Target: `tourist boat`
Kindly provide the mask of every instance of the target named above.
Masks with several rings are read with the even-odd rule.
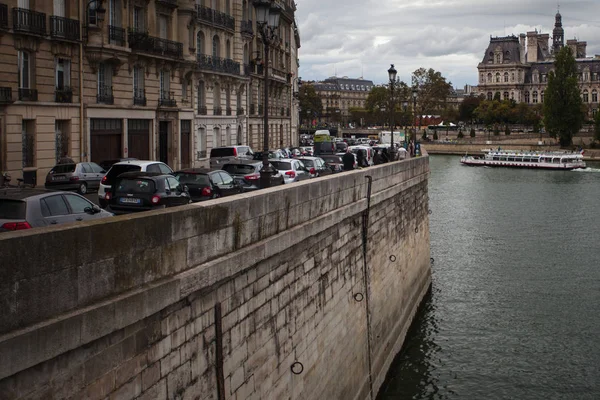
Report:
[[[466,155],[461,158],[462,165],[475,166],[506,167],[563,170],[570,170],[582,168],[586,168],[586,164],[583,160],[583,152],[560,152],[562,151],[550,152],[522,151],[484,149],[485,154],[479,157]]]

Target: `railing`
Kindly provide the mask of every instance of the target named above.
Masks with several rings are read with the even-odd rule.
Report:
[[[18,91],[19,100],[22,101],[37,101],[38,99],[38,91],[35,89],[23,88],[19,88]]]
[[[237,110],[237,115],[244,115],[244,108],[240,107],[238,107]]]
[[[145,32],[141,32],[130,30],[129,35],[129,47],[132,49],[169,57],[182,58],[183,54],[183,45],[182,43],[156,37],[150,36]]]
[[[50,16],[50,26],[51,24],[50,33],[52,38],[57,39],[63,39],[75,41],[79,40],[80,32],[80,25],[79,21],[67,18],[56,16]]]
[[[202,106],[198,106],[198,114],[201,115],[207,115],[208,113],[207,107],[204,105],[200,105]]]
[[[230,59],[226,59],[203,54],[197,54],[197,64],[200,69],[205,69],[213,71],[220,72],[237,75],[240,75],[240,63],[234,61]]]
[[[176,101],[174,97],[174,93],[173,92],[165,91],[161,91],[160,93],[159,102],[159,106],[162,107],[175,107],[177,106]]]
[[[11,103],[12,101],[12,88],[10,87],[0,87],[0,103]]]
[[[13,28],[15,32],[24,32],[44,36],[46,35],[46,14],[27,9],[17,8],[13,8]]]
[[[119,46],[125,46],[126,36],[126,32],[124,28],[119,27],[111,25],[110,25],[108,26],[109,30],[109,44],[115,44]]]
[[[55,102],[60,103],[72,103],[73,93],[73,92],[72,88],[68,87],[63,87],[65,88],[56,88],[55,91]]]
[[[142,106],[146,106],[147,103],[144,89],[134,89],[133,100],[133,104],[136,105]]]
[[[100,104],[113,104],[114,102],[113,91],[113,86],[101,85],[99,87],[98,85],[97,99],[97,103]]]
[[[197,16],[200,21],[211,23],[217,26],[226,28],[231,30],[235,30],[235,19],[229,15],[202,5],[196,5]]]
[[[222,108],[220,107],[214,107],[213,114],[214,115],[222,115]]]
[[[169,7],[171,7],[175,8],[179,5],[177,5],[177,0],[158,0],[158,3],[165,5]]]
[[[226,109],[226,114],[227,116],[231,116],[232,114],[232,108],[228,107]]]
[[[245,20],[247,21],[242,20],[241,23],[241,33],[247,35],[252,36],[254,35],[253,26],[253,21],[251,20]]]
[[[0,29],[7,30],[8,28],[8,6],[5,4],[0,4]]]
[[[255,113],[255,108],[256,110],[255,104],[250,104],[250,110],[249,114],[252,115],[256,114]]]
[[[275,77],[281,79],[286,79],[287,81],[287,74],[285,71],[274,68],[271,68],[270,75],[270,76]]]

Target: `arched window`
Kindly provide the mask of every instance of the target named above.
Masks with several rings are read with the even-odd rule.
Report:
[[[218,35],[216,35],[213,37],[212,48],[212,56],[215,57],[220,57],[220,40]]]
[[[506,84],[509,80],[509,76],[508,72],[505,72],[504,75],[504,81]]]
[[[482,73],[480,76],[480,82],[483,83],[485,82],[484,74]]]
[[[220,133],[220,128],[218,127],[214,127],[213,130],[213,136],[214,134],[213,143],[213,148],[223,146],[222,141],[221,143],[222,139]]]
[[[588,90],[584,90],[583,95],[583,101],[584,103],[588,103],[589,101],[589,94]]]
[[[490,73],[489,72],[487,76],[487,80],[490,84],[492,81],[492,74]]]
[[[497,54],[496,55],[496,63],[499,64],[501,63],[501,54],[499,53]]]
[[[544,102],[544,98],[545,94],[544,91],[541,91],[540,100],[542,104]]]
[[[500,78],[500,74],[498,71],[495,76],[496,77],[495,81],[496,83],[500,83],[501,82]]]
[[[231,44],[229,38],[226,42],[226,57],[227,59],[231,59]]]
[[[598,101],[598,94],[596,89],[595,88],[592,92],[592,101],[593,103],[597,103]]]
[[[515,74],[513,71],[511,74],[511,82],[514,82],[515,80]]]
[[[536,104],[538,103],[538,92],[536,91],[534,91],[532,96],[533,100],[533,103]]]
[[[487,100],[490,101],[493,99],[493,95],[492,92],[488,92],[487,95]]]
[[[508,92],[504,92],[503,95],[503,100],[509,100],[509,94]]]
[[[205,54],[205,40],[204,33],[200,30],[197,34],[196,39],[196,43],[197,55],[200,55]]]
[[[525,99],[525,103],[529,104],[530,102],[530,95],[529,91],[526,91],[524,95]]]

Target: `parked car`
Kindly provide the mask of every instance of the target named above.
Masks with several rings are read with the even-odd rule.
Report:
[[[300,148],[302,153],[301,153],[302,155],[311,156],[314,154],[314,147],[312,146],[301,146]]]
[[[80,194],[85,195],[90,188],[95,190],[99,188],[100,182],[106,172],[100,165],[92,162],[81,162],[72,164],[57,164],[49,171],[46,177],[45,186],[47,189],[66,190],[75,190]]]
[[[271,164],[282,174],[284,179],[284,183],[287,184],[311,178],[309,172],[302,162],[296,159],[281,159],[279,160],[270,160]]]
[[[251,160],[254,154],[252,150],[249,146],[237,146],[217,147],[212,149],[210,153],[210,169],[220,169],[222,165],[235,161],[240,160]]]
[[[348,146],[348,144],[342,141],[336,141],[335,146],[335,151],[338,152],[344,152],[347,150]]]
[[[311,178],[327,175],[332,173],[331,169],[327,167],[324,160],[320,157],[312,157],[307,156],[303,157],[296,158],[300,160],[309,171]]]
[[[108,205],[104,195],[109,191],[114,180],[121,174],[127,172],[134,172],[138,171],[145,172],[151,172],[167,174],[171,174],[173,171],[169,166],[159,161],[137,160],[131,160],[115,163],[101,180],[98,192],[99,204],[103,209]]]
[[[338,155],[322,155],[321,157],[324,161],[326,165],[332,172],[333,173],[344,172],[342,156]]]
[[[167,174],[160,172],[151,172],[135,171],[120,174],[114,181],[109,191],[105,192],[105,199],[108,205],[108,209],[116,214],[121,214],[151,210],[188,204],[192,201],[185,185],[181,184],[173,175]]]
[[[242,188],[228,172],[220,170],[212,170],[201,168],[192,168],[178,171],[173,174],[182,185],[186,185],[192,201],[195,202],[242,193]]]
[[[42,189],[20,188],[13,188],[0,191],[0,232],[19,230],[62,224],[72,222],[90,220],[109,217],[113,214],[102,209],[85,198],[75,193]]]
[[[240,185],[244,191],[249,191],[256,190],[261,188],[260,177],[260,171],[262,167],[262,162],[256,161],[247,161],[243,162],[225,164],[222,169],[230,174]],[[271,176],[271,186],[275,186],[284,184],[284,177],[276,168],[276,173]]]
[[[279,159],[288,158],[285,153],[281,150],[280,149],[277,149],[273,150],[269,150],[268,159]],[[262,160],[263,158],[263,153],[262,151],[260,152],[254,152],[253,156],[253,160]]]
[[[137,158],[120,158],[118,159],[104,160],[99,163],[100,166],[106,171],[108,171],[114,164],[119,162],[137,160]]]

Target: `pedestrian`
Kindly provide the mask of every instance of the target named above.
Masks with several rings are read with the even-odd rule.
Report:
[[[376,150],[373,159],[373,161],[375,165],[378,165],[383,163],[383,160],[381,154],[379,150]]]
[[[360,148],[357,152],[357,161],[358,167],[362,168],[367,167],[369,166],[365,156],[365,150],[361,149]]]
[[[343,165],[345,171],[349,171],[354,169],[355,159],[354,155],[353,154],[350,150],[351,149],[347,149],[346,153],[342,156]]]
[[[382,163],[386,163],[390,161],[389,160],[388,150],[385,146],[382,150]]]

